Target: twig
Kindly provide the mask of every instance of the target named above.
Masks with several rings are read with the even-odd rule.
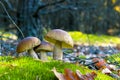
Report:
[[[22,31],[21,30],[13,20],[7,11],[3,3],[0,1],[0,3],[2,6],[7,15],[12,22],[20,32],[21,33],[23,38],[24,38],[24,35]]]

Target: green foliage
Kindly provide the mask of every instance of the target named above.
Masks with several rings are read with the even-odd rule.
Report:
[[[84,55],[80,55],[79,58],[82,59],[86,59],[86,56]]]
[[[11,39],[16,40],[17,38],[18,37],[14,34],[10,32],[5,32],[2,30],[0,30],[0,40],[2,37],[2,40],[6,40]]]
[[[106,58],[109,62],[114,63],[115,63],[115,61],[119,63],[120,63],[120,53],[116,53],[118,54],[114,54]],[[120,64],[116,64],[119,65],[120,65]]]
[[[54,66],[56,68],[58,72],[62,72],[63,73],[65,68],[68,68],[74,71],[77,69],[81,71],[80,72],[84,74],[88,72],[91,72],[91,70],[89,70],[89,69],[82,66],[77,65],[68,63],[64,63],[59,61],[55,61],[53,60],[49,62],[44,62],[37,60],[33,60],[32,58],[28,57],[17,58],[7,57],[0,57],[0,67],[1,65],[0,72],[0,80],[37,80],[35,79],[40,80],[57,80],[57,79],[51,70],[52,70]],[[110,77],[103,74],[97,72],[98,75],[96,79],[94,80],[115,80]]]
[[[75,31],[71,31],[73,32],[69,32],[69,33],[73,39],[76,44],[77,42],[81,44],[84,44],[89,42],[90,40],[90,44],[95,44],[99,45],[104,44],[108,44],[113,43],[111,44],[116,44],[120,43],[119,40],[120,42],[120,38],[118,37],[109,36],[105,35],[98,35],[92,34],[88,34],[88,38],[87,35],[87,34],[81,32]]]

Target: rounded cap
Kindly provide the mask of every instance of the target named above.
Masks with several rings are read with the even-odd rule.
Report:
[[[53,45],[47,42],[43,41],[42,41],[40,45],[35,48],[36,53],[37,52],[44,51],[49,52],[53,51]]]
[[[56,42],[57,41],[63,42],[62,43],[62,47],[65,48],[72,48],[73,46],[73,41],[71,37],[66,31],[59,29],[55,29],[50,31],[45,35],[45,39],[50,42],[55,44]]]
[[[19,43],[16,50],[17,53],[20,53],[33,48],[33,47],[37,46],[42,42],[36,37],[27,37],[25,38],[19,42]]]

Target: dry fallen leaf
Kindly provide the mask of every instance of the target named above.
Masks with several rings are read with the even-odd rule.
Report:
[[[70,69],[66,69],[64,70],[65,74],[64,77],[65,75],[65,80],[77,80],[76,77],[78,76],[74,74],[76,73],[73,73]]]
[[[60,80],[66,80],[63,74],[56,71],[56,70],[55,66],[52,70],[57,78]]]
[[[52,70],[57,78],[60,80],[94,80],[94,78],[98,75],[94,72],[88,73],[84,75],[83,76],[79,70],[76,70],[76,72],[71,71],[73,70],[68,69],[64,69],[64,74],[60,73],[56,71],[55,66]]]
[[[97,75],[95,72],[90,72],[92,73],[88,73],[82,76],[86,77],[85,78],[84,80],[94,80]]]
[[[82,74],[79,70],[76,70],[76,75],[78,76],[78,80],[84,80],[84,78]]]
[[[112,68],[108,65],[104,59],[98,58],[93,58],[93,62],[96,62],[95,65],[97,68],[98,70],[99,68],[99,70],[103,68],[107,68],[111,70]]]

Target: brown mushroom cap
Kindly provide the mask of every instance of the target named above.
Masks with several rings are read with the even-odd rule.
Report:
[[[25,38],[19,42],[19,43],[16,50],[17,53],[20,53],[33,48],[33,47],[37,46],[42,42],[36,37],[29,37]]]
[[[47,42],[43,41],[42,41],[40,45],[35,48],[36,53],[37,52],[44,51],[48,52],[53,51],[53,45]]]
[[[62,42],[62,47],[65,48],[72,48],[73,46],[73,41],[71,37],[66,31],[59,29],[55,29],[50,31],[45,35],[45,39],[50,42],[52,43],[56,43],[56,41],[58,41]]]

